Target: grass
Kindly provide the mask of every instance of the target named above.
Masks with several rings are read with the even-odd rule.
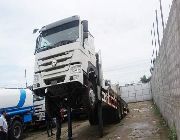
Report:
[[[169,140],[177,140],[176,128],[174,127],[170,128],[172,129],[169,128],[169,132],[168,135]]]
[[[174,127],[169,128],[166,122],[163,118],[158,107],[154,104],[153,106],[153,110],[154,114],[160,118],[160,120],[158,126],[158,127],[162,128],[163,127],[167,127],[168,129],[168,139],[171,140],[177,140],[177,135],[175,125],[174,126]]]
[[[154,103],[153,107],[153,111],[156,116],[160,116],[161,118],[161,114],[159,109]]]

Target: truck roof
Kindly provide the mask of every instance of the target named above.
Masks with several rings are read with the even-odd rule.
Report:
[[[57,21],[42,27],[40,31],[40,32],[45,31],[52,28],[56,27],[65,23],[67,23],[75,20],[79,20],[81,18],[77,15],[70,17]]]

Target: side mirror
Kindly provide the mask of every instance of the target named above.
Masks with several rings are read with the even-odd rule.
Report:
[[[40,29],[34,29],[33,31],[33,35],[34,34]]]
[[[82,22],[83,28],[83,32],[88,32],[88,21],[87,20],[83,20]]]
[[[82,22],[83,28],[83,40],[87,38],[88,38],[88,21],[87,20],[83,20]]]
[[[105,86],[111,86],[111,81],[109,80],[105,80]]]
[[[87,37],[88,39],[88,32],[83,32],[83,39],[84,41]]]
[[[105,86],[109,86],[108,82],[109,81],[105,80]]]
[[[36,51],[38,43],[39,37],[36,39],[36,45],[34,53],[35,56],[36,52]]]
[[[33,90],[33,86],[32,85],[27,88],[30,89],[32,92]]]

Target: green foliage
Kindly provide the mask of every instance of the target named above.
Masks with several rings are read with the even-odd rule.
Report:
[[[157,116],[161,116],[159,108],[154,104],[153,109],[154,114]]]
[[[176,128],[174,127],[170,129],[169,128],[169,132],[168,136],[169,140],[177,140]]]
[[[162,117],[159,109],[155,104],[153,107],[153,110],[154,114],[160,117],[161,117],[159,125],[159,127],[168,127],[167,123],[166,122]],[[174,127],[170,128],[168,128],[168,136],[169,140],[177,140],[177,137],[176,128]]]
[[[146,83],[150,82],[151,78],[152,77],[147,78],[145,74],[144,76],[140,78],[140,80],[142,83]]]

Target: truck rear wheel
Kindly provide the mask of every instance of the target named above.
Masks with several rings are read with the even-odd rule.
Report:
[[[122,116],[122,108],[121,110],[120,106],[118,106],[116,111],[115,112],[115,118],[116,116],[115,120],[118,124],[123,117]]]
[[[12,123],[12,125],[10,131],[10,140],[21,140],[22,133],[23,129],[22,124],[20,121],[16,120]]]

